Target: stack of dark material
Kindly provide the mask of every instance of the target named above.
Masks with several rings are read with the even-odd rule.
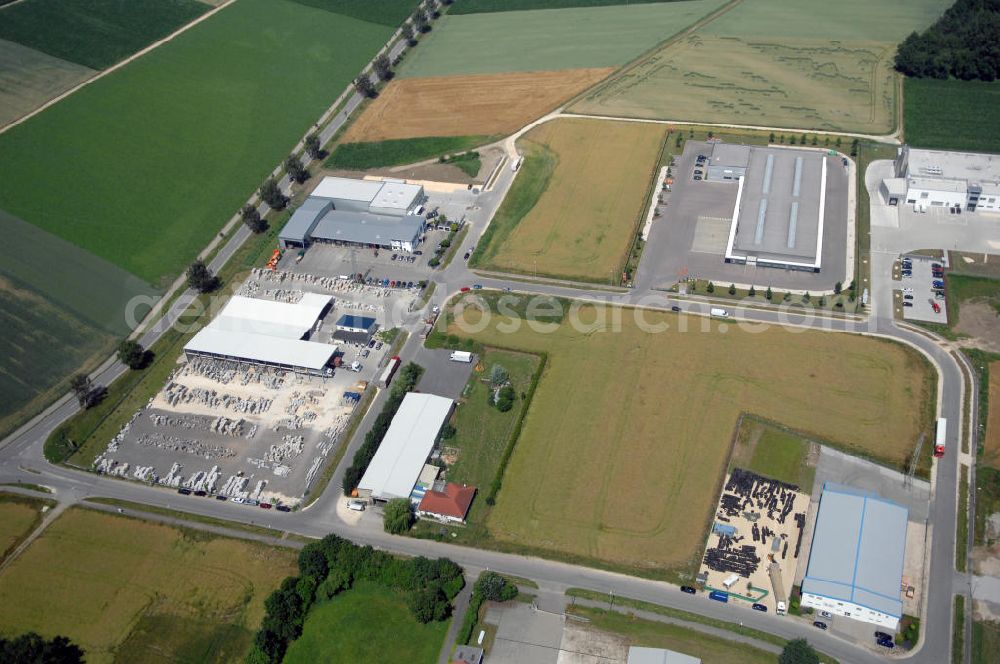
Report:
[[[759,566],[761,560],[756,553],[756,546],[752,545],[737,546],[732,538],[723,536],[716,547],[707,550],[704,557],[704,563],[711,569],[718,572],[735,573],[747,579]]]
[[[794,517],[798,530],[798,535],[794,555],[795,559],[799,557],[801,545],[803,537],[806,518],[805,513],[796,513]]]
[[[797,486],[776,480],[765,478],[747,470],[735,468],[725,486],[720,505],[727,515],[734,516],[740,512],[755,508],[759,510],[766,510],[768,518],[782,524],[793,508],[794,494],[798,490]]]

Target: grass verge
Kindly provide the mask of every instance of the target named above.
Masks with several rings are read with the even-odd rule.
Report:
[[[978,546],[991,546],[997,541],[987,537],[986,521],[989,515],[1000,511],[1000,470],[980,464],[976,470],[976,508],[974,518],[974,543]]]
[[[974,620],[972,627],[972,664],[990,664],[995,661],[996,654],[1000,649],[1000,622]]]
[[[964,627],[965,617],[965,597],[957,594],[954,598],[953,629],[952,642],[952,664],[963,664],[964,660],[964,641],[965,631]]]
[[[494,138],[481,135],[469,136],[429,137],[402,139],[394,139],[372,142],[342,143],[336,146],[324,163],[324,168],[335,169],[359,170],[402,165],[463,153],[478,146],[490,143]],[[473,177],[479,170],[477,165],[475,172],[468,174]],[[459,164],[449,160],[460,168]]]
[[[52,490],[47,487],[32,483],[22,482],[0,483],[0,487],[6,486],[7,487],[12,487],[24,489],[42,493],[51,494]]]
[[[965,573],[968,554],[968,532],[969,470],[967,465],[961,465],[958,500],[958,509],[956,531],[955,565],[958,572]]]
[[[306,543],[313,541],[305,537],[262,526],[258,526],[166,508],[119,499],[100,497],[85,498],[85,502],[131,510],[139,513],[138,518],[143,513],[175,519],[182,522],[197,523],[210,526],[245,532],[250,534]],[[212,497],[196,498],[194,500],[212,500]],[[190,495],[183,498],[192,498]]]

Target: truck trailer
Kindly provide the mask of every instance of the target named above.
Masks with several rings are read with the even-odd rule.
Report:
[[[473,359],[473,356],[471,352],[461,351],[453,351],[451,354],[449,359],[452,361],[466,363],[471,363]]]
[[[947,422],[946,418],[939,418],[937,421],[935,443],[933,455],[936,457],[943,457],[945,452],[947,429]]]
[[[395,372],[398,368],[400,364],[400,358],[397,356],[393,356],[385,368],[380,378],[379,385],[383,388],[387,388],[394,376]]]

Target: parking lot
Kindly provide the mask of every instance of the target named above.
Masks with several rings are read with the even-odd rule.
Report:
[[[900,306],[904,319],[909,320],[942,324],[947,324],[947,311],[944,287],[944,259],[908,254],[902,256],[894,267],[893,277],[900,282],[899,287],[902,296]]]
[[[694,179],[698,154],[710,154],[711,146],[705,142],[689,141],[672,166],[673,183],[670,191],[662,190],[657,216],[652,224],[635,281],[637,287],[667,288],[687,276],[723,284],[733,283],[814,292],[830,291],[838,281],[845,283],[848,221],[848,171],[840,166],[829,168],[827,181],[826,214],[823,237],[822,271],[818,273],[751,265],[725,263],[724,258],[738,187],[734,182],[717,182]]]

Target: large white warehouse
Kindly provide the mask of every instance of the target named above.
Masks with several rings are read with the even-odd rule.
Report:
[[[399,498],[409,498],[424,466],[433,449],[439,432],[450,416],[453,404],[452,400],[444,397],[422,393],[408,393],[404,398],[377,451],[358,486],[358,492],[361,497],[381,502]]]

